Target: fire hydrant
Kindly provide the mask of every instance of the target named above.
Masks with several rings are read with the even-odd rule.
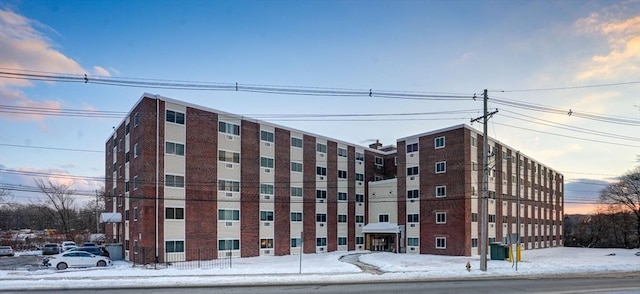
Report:
[[[470,272],[471,266],[470,262],[468,261],[466,264],[466,268],[468,272]]]

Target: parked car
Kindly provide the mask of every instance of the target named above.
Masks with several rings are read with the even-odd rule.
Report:
[[[109,256],[104,254],[102,249],[100,248],[102,247],[92,246],[94,247],[88,246],[90,247],[86,247],[82,246],[84,247],[78,247],[68,250],[71,251],[81,251],[88,252],[95,255],[102,256]]]
[[[0,256],[14,256],[14,254],[13,250],[11,246],[0,246]]]
[[[48,266],[46,267],[52,266],[59,270],[64,270],[70,267],[104,267],[111,264],[110,258],[98,255],[95,255],[88,252],[82,251],[69,250],[69,251],[48,257],[43,259],[43,265]]]
[[[95,247],[96,245],[95,243],[91,242],[86,242],[84,243],[83,243],[82,247]]]
[[[42,248],[42,255],[52,255],[61,253],[59,245],[54,243],[46,243]]]
[[[71,241],[65,241],[61,243],[62,251],[66,251],[72,248],[75,248],[76,246],[75,242]]]

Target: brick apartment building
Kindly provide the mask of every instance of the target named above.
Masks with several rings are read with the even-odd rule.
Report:
[[[196,260],[193,249],[213,250],[213,258],[229,255],[239,257],[361,250],[378,250],[413,253],[460,255],[478,254],[478,207],[482,176],[482,135],[465,125],[399,139],[396,147],[376,143],[366,147],[151,94],[144,94],[120,125],[116,127],[105,143],[106,211],[122,215],[121,220],[103,224],[109,240],[123,244],[125,259],[147,262],[179,258]],[[493,162],[489,186],[489,241],[499,241],[516,230],[516,174],[521,178],[520,232],[523,249],[562,245],[563,176],[522,154],[520,174],[516,172],[515,151],[497,141],[490,140]]]

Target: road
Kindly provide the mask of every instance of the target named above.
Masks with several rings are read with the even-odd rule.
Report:
[[[557,278],[494,279],[451,281],[397,282],[373,283],[325,284],[291,285],[285,285],[263,286],[265,285],[222,287],[217,286],[205,287],[189,287],[126,289],[114,289],[102,290],[90,289],[91,293],[119,294],[123,292],[132,293],[178,293],[182,292],[195,293],[215,293],[236,294],[243,293],[280,294],[295,293],[318,294],[341,293],[345,294],[354,293],[400,293],[404,294],[419,293],[548,293],[553,294],[576,293],[640,293],[640,279],[638,274],[625,274],[621,277]],[[89,289],[81,289],[75,290],[65,289],[63,290],[29,291],[17,291],[9,293],[74,293],[87,293]]]

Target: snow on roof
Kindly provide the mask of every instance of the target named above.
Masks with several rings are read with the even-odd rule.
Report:
[[[120,213],[101,213],[100,220],[101,223],[119,223],[122,221],[122,217]]]
[[[383,223],[370,223],[366,225],[362,228],[363,233],[399,233],[400,231],[398,225],[395,223],[387,223],[381,222]]]

